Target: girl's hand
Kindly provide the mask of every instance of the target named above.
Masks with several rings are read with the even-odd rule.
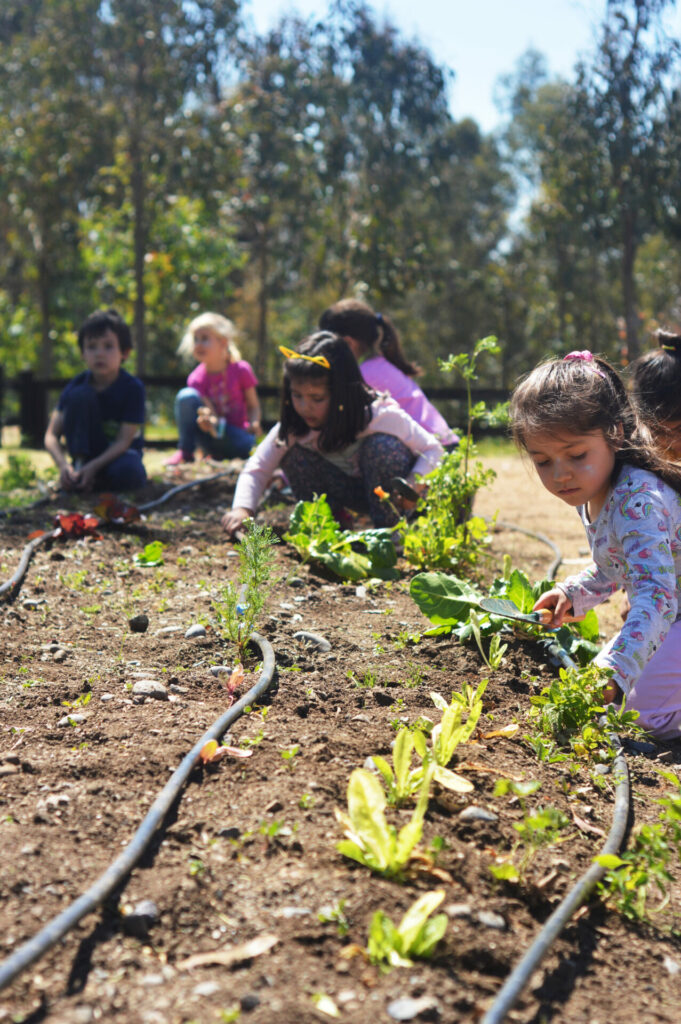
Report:
[[[562,590],[558,588],[554,588],[541,596],[535,604],[533,608],[534,611],[539,611],[543,609],[548,609],[551,613],[551,619],[543,624],[554,627],[559,627],[568,616],[572,616],[572,606],[568,598]]]
[[[613,680],[604,687],[602,699],[604,704],[609,704],[620,700],[622,693],[618,685]]]
[[[80,471],[75,470],[71,465],[66,464],[60,469],[59,480],[59,484],[62,489],[67,490],[73,490],[77,488],[80,480]]]
[[[223,529],[231,535],[235,535],[246,519],[250,518],[252,514],[248,509],[237,507],[228,511],[222,516],[221,523]]]
[[[201,406],[197,412],[197,424],[200,429],[214,437],[217,436],[218,417],[213,412],[211,408],[207,406]]]

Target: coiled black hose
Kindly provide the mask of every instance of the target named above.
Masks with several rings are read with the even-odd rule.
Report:
[[[93,885],[64,911],[52,920],[35,936],[23,944],[0,965],[0,990],[6,986],[22,971],[41,957],[87,914],[97,908],[121,883],[139,860],[199,759],[202,748],[210,740],[219,738],[243,712],[247,705],[252,704],[265,693],[272,683],[275,667],[274,651],[268,641],[257,633],[252,633],[249,639],[259,647],[263,660],[262,672],[256,684],[218,719],[211,725],[185,757],[157,797],[129,844]]]

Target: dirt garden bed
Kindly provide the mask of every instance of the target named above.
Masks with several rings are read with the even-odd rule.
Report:
[[[528,730],[529,696],[555,674],[535,642],[511,635],[504,665],[491,673],[476,651],[445,638],[413,639],[429,625],[408,595],[409,567],[400,582],[366,587],[331,582],[304,565],[283,543],[275,549],[274,581],[260,628],[274,648],[277,666],[276,692],[233,725],[229,741],[253,756],[196,769],[146,855],[118,894],[0,993],[0,1021],[84,1024],[101,1019],[143,1024],[241,1021],[292,1024],[336,1019],[353,1024],[399,1020],[476,1022],[551,911],[599,850],[612,819],[613,783],[581,766],[539,763],[522,737]],[[211,626],[210,595],[237,570],[233,550],[219,530],[219,510],[230,504],[233,482],[228,479],[182,495],[149,515],[142,527],[38,549],[17,599],[1,606],[0,751],[0,958],[4,959],[89,887],[128,843],[161,788],[194,743],[228,705],[224,679],[210,668],[233,663],[234,653]],[[488,677],[480,726],[453,766],[475,786],[465,797],[439,791],[429,805],[422,844],[435,866],[402,883],[379,877],[337,853],[342,833],[333,811],[346,808],[347,779],[375,753],[388,758],[397,727],[423,716],[437,718],[430,691],[445,696]],[[672,904],[659,928],[628,925],[595,900],[565,929],[508,1020],[528,1022],[679,1022],[681,950],[673,932],[678,890],[671,884]],[[380,909],[396,922],[419,895],[443,887],[448,929],[433,958],[385,973],[350,948],[366,946],[371,916]],[[558,538],[572,567],[584,556],[580,525],[544,503],[517,460],[498,459],[496,484],[478,498],[476,510]],[[518,801],[493,795],[498,778],[542,782],[530,805],[552,804],[571,820],[561,843],[538,850],[518,884],[495,882],[489,866],[512,846],[523,811]],[[496,533],[491,557],[498,566],[505,552],[534,578],[543,575],[553,555],[546,547],[506,528]],[[656,799],[666,791],[655,759],[630,755],[635,823],[656,818]],[[2,523],[1,579],[11,576],[30,531],[50,521],[40,509]],[[153,538],[164,541],[163,567],[137,568],[132,556]],[[132,687],[142,679],[162,684],[164,698],[136,702]],[[128,912],[145,899],[158,908],[146,928]],[[324,636],[332,647],[321,652],[294,636],[303,629]],[[233,953],[233,963],[191,963],[192,956],[219,951]],[[667,769],[681,761],[681,745],[660,748]],[[150,621],[145,633],[132,632],[128,619],[143,612]],[[515,721],[521,726],[513,739],[490,735]],[[188,628],[209,619],[205,636],[185,637]],[[392,824],[403,825],[412,811],[387,811]],[[249,661],[247,686],[258,677],[256,656]],[[280,526],[286,513],[276,509],[265,516]],[[260,938],[264,952],[240,947]],[[615,607],[602,620],[616,628]],[[478,816],[461,813],[471,806],[489,813]]]

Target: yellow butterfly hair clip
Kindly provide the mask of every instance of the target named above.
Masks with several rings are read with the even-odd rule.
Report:
[[[330,369],[330,362],[323,356],[311,356],[294,351],[284,346],[279,346],[279,350],[286,359],[300,359],[309,361],[328,370]]]

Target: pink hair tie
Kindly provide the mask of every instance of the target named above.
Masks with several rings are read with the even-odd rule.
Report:
[[[563,361],[582,361],[591,364],[591,369],[604,379],[606,379],[606,375],[595,363],[593,354],[587,350],[575,350],[564,356]]]

